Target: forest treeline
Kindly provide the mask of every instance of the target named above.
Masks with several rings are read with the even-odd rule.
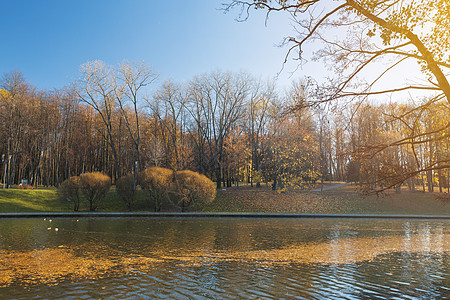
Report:
[[[311,183],[323,180],[344,180],[359,183],[369,190],[397,188],[404,182],[413,190],[418,188],[430,191],[436,186],[442,191],[449,188],[449,118],[444,101],[423,102],[427,104],[374,104],[359,102],[345,108],[323,104],[309,107],[304,104],[314,91],[307,82],[294,82],[288,92],[280,92],[274,82],[258,80],[247,74],[218,71],[197,76],[184,84],[169,80],[157,85],[157,75],[145,64],[124,63],[117,66],[108,66],[100,61],[85,63],[81,68],[79,80],[71,86],[60,90],[46,91],[35,89],[17,70],[4,74],[0,82],[0,151],[2,162],[1,182],[12,186],[27,180],[31,186],[57,186],[69,177],[96,171],[108,174],[114,182],[124,175],[137,173],[151,166],[165,167],[174,170],[193,170],[205,175],[215,181],[218,189],[249,181],[252,185],[269,184],[277,190],[308,187]]]

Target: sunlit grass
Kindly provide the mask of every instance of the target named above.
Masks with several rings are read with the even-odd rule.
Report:
[[[57,188],[43,188],[41,189],[28,190],[12,189],[0,189],[0,212],[6,213],[7,212],[68,212],[73,211],[73,203],[64,199],[58,198]],[[123,212],[128,211],[126,204],[119,196],[116,192],[115,188],[112,188],[101,202],[97,211],[112,212]],[[136,199],[133,207],[133,211],[154,211],[154,205],[149,199],[147,192],[139,189],[136,194]],[[85,199],[81,199],[80,211],[89,211],[89,204]],[[163,203],[165,210],[173,209],[167,203]]]
[[[279,194],[268,187],[264,186],[260,188],[234,188],[219,191],[215,200],[211,205],[205,207],[204,211],[217,212],[249,212],[300,213],[343,214],[406,214],[419,215],[427,214],[450,215],[450,204],[444,204],[436,199],[434,193],[426,193],[418,191],[412,192],[405,190],[398,194],[392,191],[389,191],[382,195],[363,195],[356,186],[348,186],[321,192],[294,191],[283,194]]]
[[[450,204],[444,204],[436,199],[434,194],[419,191],[411,192],[405,189],[399,194],[389,191],[380,196],[372,195],[366,196],[361,194],[356,186],[348,186],[321,192],[295,191],[281,194],[271,190],[270,186],[264,185],[260,188],[244,185],[237,188],[228,188],[217,192],[216,198],[211,204],[205,205],[201,211],[211,212],[299,213],[342,214],[412,214],[429,215],[433,214],[450,215]],[[73,210],[73,203],[63,199],[59,199],[55,188],[34,190],[0,189],[0,212],[69,212]],[[123,212],[128,211],[125,203],[112,188],[100,204],[98,211],[111,212]],[[154,206],[146,191],[138,190],[136,194],[136,198],[132,211],[154,211]],[[164,201],[162,211],[179,211],[179,209]],[[89,206],[87,201],[82,200],[79,211],[87,211]]]
[[[0,212],[27,212],[50,211],[66,211],[70,210],[71,204],[58,199],[56,189],[40,189],[30,190],[8,189],[0,189]]]

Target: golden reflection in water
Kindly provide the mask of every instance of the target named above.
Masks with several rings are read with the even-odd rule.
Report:
[[[78,256],[74,254],[75,249],[62,246],[38,250],[26,251],[12,251],[0,250],[0,287],[6,287],[18,279],[22,285],[41,283],[51,285],[58,284],[60,279],[66,279],[75,281],[85,279],[94,279],[103,277],[108,273],[116,271],[122,273],[126,273],[134,269],[147,268],[160,260],[140,256],[116,258],[118,257],[109,257],[104,250],[92,248],[92,245],[83,245],[78,250],[85,248],[89,249],[89,255]],[[94,251],[96,254],[92,255]]]
[[[138,270],[144,271],[170,261],[174,261],[189,266],[200,266],[211,263],[224,262],[255,263],[267,266],[271,266],[295,263],[302,264],[347,264],[372,260],[380,255],[397,252],[425,253],[429,252],[442,254],[450,252],[450,234],[432,234],[426,230],[415,234],[408,234],[399,236],[342,238],[339,234],[332,236],[330,241],[319,243],[306,243],[279,249],[240,251],[217,251],[213,249],[194,249],[186,253],[178,254],[174,252],[168,255],[172,249],[159,249],[145,255],[134,255],[126,254],[92,244],[86,244],[76,247],[60,246],[56,248],[38,249],[30,251],[18,251],[0,250],[0,287],[6,287],[15,282],[25,285],[41,283],[50,285],[55,284],[62,280],[79,280],[100,278],[112,274],[125,274]]]

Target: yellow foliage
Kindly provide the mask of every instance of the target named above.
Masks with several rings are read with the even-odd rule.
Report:
[[[169,169],[165,168],[157,167],[149,167],[138,174],[138,182],[144,190],[149,191],[152,199],[155,205],[155,211],[160,211],[161,207],[161,203],[163,198],[164,197],[168,198],[168,193],[171,187],[173,171]]]
[[[59,197],[63,199],[67,199],[74,202],[74,211],[78,211],[79,210],[80,198],[80,177],[78,176],[73,176],[63,182],[62,183],[58,189],[58,193]]]
[[[169,189],[172,179],[173,171],[169,169],[165,168],[157,167],[150,167],[139,173],[138,178],[139,183],[143,189],[150,190],[155,190],[164,191]]]
[[[9,96],[9,92],[3,89],[0,89],[0,96],[3,98],[7,98]]]
[[[211,202],[215,199],[216,193],[216,189],[214,183],[206,176],[193,171],[185,170],[174,173],[174,182],[178,193],[181,197],[182,208],[192,205],[197,205],[206,204]]]
[[[89,202],[91,211],[95,211],[102,200],[109,190],[111,185],[111,178],[108,176],[99,172],[91,172],[80,175],[80,188],[81,192]]]

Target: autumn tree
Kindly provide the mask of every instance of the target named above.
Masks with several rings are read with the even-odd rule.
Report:
[[[137,161],[138,170],[134,172],[138,172],[142,170],[141,152],[141,123],[140,119],[141,115],[139,108],[140,103],[143,99],[143,90],[149,85],[157,79],[157,75],[152,71],[149,66],[143,63],[137,64],[132,64],[128,62],[121,63],[117,69],[118,70],[113,69],[113,92],[119,106],[127,130],[135,151],[135,161]]]
[[[128,174],[128,175],[120,177],[117,181],[116,185],[116,189],[117,193],[127,206],[128,210],[132,210],[134,202],[135,202],[136,194],[136,185],[135,176],[131,174]]]
[[[237,7],[241,9],[240,17],[243,21],[249,17],[251,9],[264,10],[269,18],[271,13],[286,13],[292,20],[295,34],[286,36],[283,43],[287,48],[284,62],[294,59],[301,64],[311,57],[305,57],[306,44],[310,43],[317,49],[312,58],[326,61],[331,67],[335,76],[318,87],[316,97],[301,106],[340,100],[358,100],[377,97],[404,97],[405,93],[426,93],[428,100],[426,105],[442,100],[447,101],[446,116],[450,115],[448,105],[450,101],[450,85],[448,79],[450,64],[449,52],[450,48],[449,18],[450,10],[449,2],[445,0],[422,0],[418,1],[384,0],[369,1],[365,0],[341,0],[337,1],[317,0],[267,0],[239,1],[235,0],[225,6],[226,11]],[[387,84],[379,84],[409,61],[419,65],[423,77],[419,83],[391,81]],[[401,145],[406,141],[413,143],[417,147],[421,144],[429,144],[435,135],[448,135],[447,129],[450,124],[448,116],[440,128],[427,130],[421,136],[413,135],[380,146],[391,147]],[[448,159],[437,164],[429,162],[422,167],[422,171],[442,170],[450,167]],[[414,112],[414,108],[398,117],[402,117]],[[407,179],[404,173],[400,178]],[[341,33],[336,37],[335,32]]]
[[[247,130],[251,147],[251,169],[250,182],[253,187],[253,172],[257,177],[261,171],[262,150],[261,147],[261,137],[266,134],[267,124],[270,121],[269,116],[269,109],[277,95],[276,93],[274,84],[269,82],[265,84],[260,81],[254,83],[254,87],[252,89],[247,103],[246,130]],[[256,183],[258,188],[260,185],[260,179]]]
[[[221,188],[223,170],[224,146],[225,139],[230,133],[233,125],[244,116],[244,106],[250,91],[249,79],[247,75],[243,74],[236,74],[221,72],[215,72],[210,74],[206,74],[196,77],[191,83],[189,89],[190,98],[187,107],[194,124],[194,129],[199,135],[199,145],[202,157],[206,151],[209,156],[209,170],[215,177],[217,188]]]
[[[97,209],[101,202],[108,192],[111,186],[111,178],[104,174],[97,172],[89,172],[80,175],[79,185],[81,193],[89,203],[89,210],[94,211]]]
[[[155,94],[152,101],[148,101],[153,114],[158,120],[161,125],[168,136],[165,140],[167,141],[166,148],[170,158],[168,159],[170,167],[174,170],[180,170],[186,167],[182,164],[188,159],[183,156],[183,147],[185,144],[184,136],[185,136],[186,117],[188,113],[186,109],[186,106],[188,99],[187,91],[181,86],[170,80],[167,80]]]
[[[27,116],[28,106],[23,106],[30,97],[30,87],[20,72],[16,71],[4,74],[1,83],[1,87],[3,91],[1,97],[1,112],[0,116],[2,121],[0,126],[2,126],[1,131],[4,139],[2,144],[4,148],[2,152],[8,157],[11,156],[11,161],[9,159],[7,175],[8,180],[7,185],[11,185],[15,179],[16,171],[18,167],[20,159],[21,148],[28,127]]]
[[[102,61],[95,61],[86,63],[81,66],[81,77],[77,84],[77,95],[80,101],[88,105],[93,108],[100,118],[105,128],[105,133],[98,129],[98,133],[102,135],[105,141],[107,141],[112,153],[114,161],[114,177],[116,180],[119,176],[120,168],[119,155],[116,144],[114,125],[114,120],[117,114],[115,96],[114,92],[113,77],[109,67],[105,65]]]
[[[148,192],[150,199],[154,204],[154,208],[155,212],[160,211],[162,206],[162,201],[165,199],[169,199],[169,193],[171,189],[173,171],[169,169],[160,167],[150,167],[138,173],[138,181],[142,188]]]
[[[58,196],[64,200],[68,200],[73,202],[74,207],[74,211],[79,211],[81,199],[80,190],[80,177],[78,176],[73,176],[68,179],[62,182],[58,189]]]
[[[251,147],[249,147],[248,139],[248,135],[243,126],[236,124],[227,137],[224,142],[224,158],[222,163],[224,176],[226,179],[223,186],[231,187],[233,183],[238,187],[240,181],[244,181],[245,176],[250,180],[255,179],[255,172],[250,171],[249,165],[251,165],[252,151]],[[260,183],[256,179],[255,182]]]
[[[366,190],[381,191],[387,187],[392,187],[399,191],[401,184],[406,183],[410,190],[415,190],[417,186],[422,185],[424,192],[426,185],[429,192],[434,191],[434,186],[440,186],[439,191],[443,190],[448,180],[445,175],[447,170],[439,166],[448,159],[447,142],[449,137],[444,133],[437,134],[442,126],[446,121],[446,115],[441,113],[443,101],[439,103],[418,105],[392,103],[375,105],[367,104],[360,105],[359,108],[353,116],[353,120],[347,128],[348,143],[347,152],[350,156],[346,168],[346,178],[350,181],[357,181],[362,184]],[[434,130],[438,131],[433,135],[428,134]],[[432,165],[434,169],[427,167]]]
[[[286,191],[293,188],[298,188],[302,189],[320,178],[320,167],[318,151],[318,144],[315,129],[315,125],[310,111],[306,109],[291,111],[287,110],[295,99],[295,90],[293,90],[283,99],[279,99],[278,102],[273,104],[270,111],[271,118],[270,125],[267,135],[264,136],[263,146],[262,172],[273,182],[272,189],[280,191]]]

